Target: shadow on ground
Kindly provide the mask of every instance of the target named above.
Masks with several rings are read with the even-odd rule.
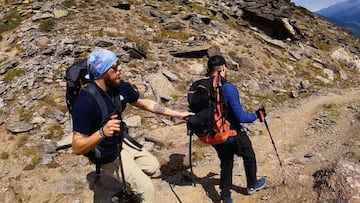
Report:
[[[185,154],[171,154],[167,163],[161,166],[162,179],[167,182],[168,182],[174,194],[181,203],[180,198],[173,189],[173,186],[189,186],[193,185],[193,187],[197,187],[201,185],[207,195],[212,201],[212,202],[217,203],[221,201],[218,191],[217,192],[216,187],[220,182],[220,178],[214,178],[214,176],[220,175],[215,173],[210,172],[205,176],[200,178],[189,172],[189,166],[184,164],[184,160]],[[234,191],[246,195],[247,193],[246,188],[241,187],[233,185],[230,188]]]

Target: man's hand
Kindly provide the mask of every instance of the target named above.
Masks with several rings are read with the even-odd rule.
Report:
[[[114,136],[115,133],[120,132],[120,123],[121,121],[117,119],[115,119],[119,116],[117,115],[112,115],[110,120],[103,126],[103,130],[105,137],[110,137]]]
[[[195,113],[186,111],[184,112],[179,112],[179,114],[180,115],[176,116],[176,118],[184,120],[190,116],[195,115]]]
[[[267,114],[266,115],[266,111],[264,107],[263,106],[259,106],[261,107],[257,110],[256,111],[257,118],[258,118],[260,122],[263,122],[264,121]]]

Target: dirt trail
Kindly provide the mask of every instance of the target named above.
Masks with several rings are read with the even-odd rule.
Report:
[[[355,119],[355,113],[348,107],[353,105],[360,110],[360,89],[353,89],[342,92],[330,93],[320,96],[314,95],[308,98],[275,110],[268,110],[267,121],[282,162],[285,176],[286,184],[282,185],[282,173],[269,136],[263,123],[257,122],[247,127],[254,132],[249,133],[256,153],[258,166],[258,176],[266,176],[268,181],[267,187],[251,196],[245,195],[245,176],[241,158],[236,158],[234,165],[232,195],[234,202],[316,202],[317,194],[313,189],[313,180],[312,173],[327,166],[348,152],[354,151],[359,156],[360,130],[360,121]],[[0,178],[3,182],[0,197],[1,202],[48,202],[88,202],[93,202],[93,193],[89,184],[89,176],[94,170],[94,165],[88,165],[85,158],[71,154],[71,151],[64,151],[55,158],[60,167],[50,168],[41,165],[30,171],[23,170],[25,159],[20,159],[16,156],[17,150],[13,135],[2,136],[3,150],[9,152],[10,159],[0,159]],[[183,176],[175,177],[179,179],[176,185],[171,185],[166,181],[159,179],[153,180],[157,193],[157,202],[209,203],[214,202],[219,202],[219,161],[213,148],[207,147],[208,151],[204,160],[195,163],[194,172],[196,179],[196,188]],[[329,126],[325,125],[317,132],[308,132],[310,124],[320,113],[328,110],[335,113],[324,118],[333,119]],[[156,133],[163,137],[167,134],[177,138],[178,143],[188,143],[188,137],[183,135],[186,129],[185,124],[168,128],[162,133]],[[171,153],[188,154],[186,146],[173,149]],[[256,131],[260,131],[259,135],[254,135]],[[111,186],[112,191],[119,190]],[[306,154],[310,158],[303,158]],[[325,107],[330,106],[330,110]]]
[[[347,133],[351,127],[351,117],[347,111],[346,104],[354,103],[359,105],[360,101],[360,89],[352,89],[345,92],[330,93],[320,96],[315,95],[300,102],[268,113],[267,121],[283,165],[286,183],[281,185],[283,178],[280,168],[279,163],[267,131],[263,123],[256,122],[254,127],[262,131],[261,136],[251,136],[252,141],[256,152],[258,165],[258,176],[266,176],[268,181],[267,186],[265,189],[251,196],[245,195],[245,176],[241,157],[235,160],[232,196],[235,202],[292,202],[296,201],[307,202],[312,202],[316,201],[317,195],[313,190],[313,180],[312,175],[315,171],[327,166],[342,155],[348,149],[340,147],[352,136]],[[197,187],[193,187],[189,185],[173,186],[173,191],[164,188],[169,187],[169,185],[155,180],[156,185],[160,188],[161,192],[158,196],[158,202],[219,202],[218,194],[219,190],[218,186],[219,176],[219,163],[217,159],[211,164],[199,165],[194,168],[194,172],[197,178]],[[316,114],[323,110],[323,105],[334,106],[338,112],[334,126],[330,129],[325,129],[310,136],[305,136],[305,131],[309,126],[310,122]],[[329,143],[324,149],[316,148],[318,143]],[[314,156],[305,160],[304,155],[309,153]],[[359,136],[355,134],[355,140],[360,140]],[[167,190],[167,194],[163,193]]]

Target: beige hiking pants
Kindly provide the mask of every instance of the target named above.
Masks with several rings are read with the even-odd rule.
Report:
[[[160,170],[159,172],[160,165],[157,159],[145,149],[143,149],[140,151],[131,147],[127,144],[123,143],[123,149],[121,152],[121,156],[123,168],[125,176],[125,180],[130,186],[132,191],[136,194],[140,196],[142,203],[155,203],[155,192],[154,187],[151,180],[149,176],[156,175],[160,175]],[[115,159],[113,162],[101,165],[101,167],[106,174],[113,176],[122,182],[121,176],[121,172],[119,166],[119,159]]]

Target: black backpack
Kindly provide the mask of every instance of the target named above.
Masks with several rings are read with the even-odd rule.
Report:
[[[90,81],[88,75],[87,65],[87,61],[86,59],[82,59],[82,60],[77,61],[69,67],[66,71],[65,79],[66,81],[66,101],[67,107],[70,113],[72,112],[72,104],[73,106],[75,100],[79,93],[81,88],[87,84]]]
[[[236,131],[230,129],[230,123],[227,119],[228,113],[228,109],[226,103],[224,102],[221,90],[222,85],[226,83],[226,80],[219,75],[221,74],[217,74],[216,76],[196,81],[190,86],[188,93],[188,99],[189,109],[196,114],[188,118],[187,123],[188,130],[192,134],[196,134],[203,143],[210,144],[219,144],[226,141],[228,137],[236,135]]]

